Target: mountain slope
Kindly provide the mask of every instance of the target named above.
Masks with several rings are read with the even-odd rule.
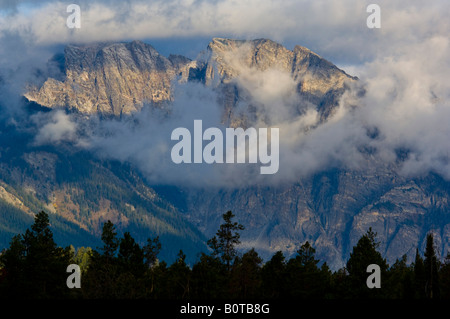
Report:
[[[2,208],[0,216],[0,248],[7,247],[13,235],[22,232],[32,224],[35,214],[42,210],[50,214],[51,223],[57,243],[61,245],[88,246],[95,248],[101,246],[100,236],[103,223],[110,219],[116,226],[119,234],[129,230],[138,242],[145,243],[148,238],[160,237],[162,245],[161,258],[173,261],[178,251],[173,250],[174,246],[184,250],[192,260],[198,252],[205,249],[205,238],[179,214],[174,206],[160,198],[145,182],[137,171],[128,165],[113,161],[101,160],[84,151],[78,151],[70,144],[54,146],[33,146],[33,136],[10,129],[2,131],[0,151],[2,155],[0,165],[0,207]]]
[[[450,243],[450,222],[449,213],[450,183],[431,173],[420,178],[407,178],[397,173],[402,161],[401,155],[390,165],[377,162],[368,151],[361,151],[366,162],[363,170],[328,169],[324,167],[321,172],[285,185],[206,189],[161,185],[147,185],[130,174],[130,166],[120,164],[112,168],[111,163],[90,159],[86,161],[78,154],[65,155],[24,150],[15,156],[24,163],[18,168],[12,166],[3,170],[5,176],[17,182],[18,175],[26,181],[31,179],[36,193],[55,196],[55,200],[45,202],[56,204],[61,215],[84,229],[98,229],[98,222],[107,215],[126,226],[137,227],[142,222],[150,229],[154,229],[145,217],[149,211],[159,223],[179,224],[179,232],[191,240],[193,245],[213,235],[220,223],[222,214],[231,209],[246,229],[242,234],[243,248],[255,247],[267,257],[278,249],[292,255],[306,239],[316,248],[318,257],[326,261],[334,269],[344,266],[353,245],[371,227],[377,232],[382,254],[392,263],[406,253],[411,262],[417,247],[422,250],[427,232],[433,231],[440,255],[445,257]],[[137,113],[146,102],[158,107],[171,101],[172,80],[199,82],[217,92],[223,109],[223,123],[230,126],[248,125],[258,116],[268,122],[272,120],[267,114],[257,114],[269,109],[258,104],[277,102],[284,103],[283,90],[275,90],[287,83],[289,89],[294,87],[295,97],[289,97],[287,105],[300,115],[308,107],[313,107],[321,117],[317,126],[331,118],[344,91],[358,80],[306,48],[297,45],[292,51],[271,40],[261,39],[248,41],[214,38],[198,60],[194,61],[178,56],[162,57],[150,45],[137,42],[66,47],[62,77],[47,80],[41,88],[35,88],[24,96],[45,107],[62,107],[86,114],[99,114],[118,117],[125,114]],[[253,85],[264,80],[270,80],[255,94]],[[177,250],[183,241],[173,239],[171,248]],[[126,196],[117,196],[116,185]],[[4,193],[3,197],[15,202],[14,198]],[[49,169],[37,170],[46,162]],[[197,234],[188,224],[196,227],[201,234]],[[239,111],[246,107],[245,119]],[[163,233],[169,232],[170,226],[165,226]],[[102,182],[91,183],[92,177]],[[58,160],[65,164],[59,167]],[[145,202],[138,208],[141,199]],[[12,183],[5,179],[7,186]]]

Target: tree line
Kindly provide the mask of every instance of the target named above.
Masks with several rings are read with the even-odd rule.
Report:
[[[450,299],[450,256],[442,263],[436,256],[432,233],[427,235],[426,247],[423,257],[417,248],[415,261],[408,266],[406,256],[402,256],[390,267],[377,249],[376,234],[370,229],[359,240],[353,248],[345,267],[332,272],[326,262],[322,262],[315,257],[315,249],[306,241],[291,258],[287,259],[281,251],[276,252],[265,264],[254,248],[240,254],[237,249],[240,242],[240,231],[244,230],[244,226],[233,220],[234,214],[230,211],[222,215],[223,221],[216,233],[208,242],[211,251],[202,253],[191,268],[186,262],[186,256],[181,249],[172,265],[157,259],[162,245],[158,237],[148,239],[145,245],[139,245],[127,231],[120,238],[112,221],[104,222],[101,237],[103,246],[94,249],[90,248],[58,247],[53,238],[48,215],[43,211],[35,215],[34,224],[22,234],[13,237],[8,248],[2,251],[0,257],[0,298],[25,299],[45,298],[50,299],[164,299],[188,300],[205,299],[211,300],[228,299],[373,299]],[[69,289],[66,283],[69,274],[66,267],[71,264],[77,264],[81,270],[81,288]],[[371,264],[379,265],[381,280],[381,288],[369,288],[366,282],[369,274],[366,267]]]

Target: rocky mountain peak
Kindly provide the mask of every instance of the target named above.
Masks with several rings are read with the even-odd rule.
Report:
[[[347,82],[356,80],[329,62],[305,47],[297,46],[292,51],[269,39],[243,40],[213,38],[207,48],[206,59],[193,61],[183,56],[173,54],[166,58],[150,45],[140,41],[135,41],[124,43],[98,43],[86,45],[69,45],[65,47],[63,69],[65,73],[62,78],[49,78],[40,88],[34,87],[24,95],[29,100],[49,108],[63,107],[87,114],[99,114],[118,116],[138,111],[146,104],[158,105],[172,99],[172,83],[177,77],[184,81],[193,80],[202,82],[207,85],[218,84],[223,93],[225,110],[231,110],[238,100],[239,89],[231,83],[245,69],[254,69],[263,71],[274,68],[291,76],[297,83],[298,93],[303,99],[316,105],[323,111],[324,116],[330,113]]]
[[[151,45],[138,41],[127,43],[99,43],[87,45],[67,45],[64,52],[65,60],[65,78],[60,81],[50,77],[41,88],[35,88],[24,94],[28,99],[46,107],[64,107],[88,114],[98,113],[117,116],[133,113],[141,109],[144,104],[149,103],[157,104],[171,99],[170,83],[176,75],[180,73],[185,65],[191,61],[187,58],[169,59],[159,54]]]
[[[219,38],[214,38],[208,45],[209,53],[206,60],[202,65],[202,71],[196,73],[203,76],[202,81],[208,85],[219,82],[224,92],[224,103],[230,118],[234,107],[237,103],[236,94],[240,90],[234,83],[234,79],[241,75],[244,71],[249,69],[258,70],[263,72],[270,69],[274,69],[288,75],[295,81],[300,99],[304,103],[310,103],[316,106],[321,115],[322,121],[330,116],[337,105],[340,97],[349,84],[358,79],[349,75],[327,60],[307,48],[298,45],[291,51],[280,44],[268,39],[244,40],[239,40]]]

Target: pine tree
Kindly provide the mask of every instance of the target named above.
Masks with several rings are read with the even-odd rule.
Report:
[[[315,258],[315,250],[307,240],[297,252],[297,255],[289,260],[286,267],[287,279],[287,289],[290,297],[306,299],[309,298],[322,298],[324,295],[328,285],[327,278],[323,275],[327,274],[327,270],[325,267],[323,273],[318,266],[319,260]]]
[[[228,278],[225,266],[218,256],[202,253],[198,262],[193,265],[192,272],[192,297],[198,299],[223,299],[227,297]]]
[[[167,289],[167,297],[170,299],[186,299],[190,297],[190,289],[191,271],[189,267],[187,266],[185,261],[186,257],[182,250],[180,250],[177,257],[177,260],[168,268],[166,285]]]
[[[145,265],[149,268],[156,264],[157,260],[158,260],[157,257],[160,251],[162,246],[158,236],[152,239],[147,239],[147,243],[143,248],[145,263]]]
[[[214,237],[208,241],[208,246],[213,249],[213,254],[221,257],[222,261],[226,264],[226,268],[229,273],[231,267],[231,263],[237,255],[236,247],[240,242],[240,235],[237,231],[243,230],[245,227],[237,222],[233,222],[232,219],[236,216],[230,211],[226,212],[228,213],[223,214],[224,223],[220,225],[219,229]]]
[[[129,232],[125,232],[123,238],[120,240],[118,256],[118,261],[122,272],[128,272],[137,278],[142,277],[145,271],[144,257],[144,253],[140,246],[134,239]]]
[[[444,263],[440,269],[439,273],[439,277],[441,290],[441,298],[444,299],[450,299],[450,253],[447,253]]]
[[[439,266],[435,252],[433,237],[432,233],[428,233],[426,240],[426,247],[424,255],[425,259],[424,258],[425,280],[425,285],[426,297],[430,299],[440,299],[439,274]]]
[[[117,298],[117,289],[116,285],[120,272],[117,256],[117,250],[119,246],[119,238],[118,240],[114,224],[109,220],[103,225],[101,238],[104,245],[97,250],[93,250],[88,270],[85,275],[81,277],[82,282],[81,284],[84,296],[89,299],[94,298],[101,298],[106,299]]]
[[[31,228],[26,230],[25,234],[15,236],[11,242],[11,246],[2,256],[2,262],[4,265],[7,276],[6,281],[8,286],[13,283],[18,286],[12,289],[10,297],[35,298],[60,298],[68,295],[69,291],[66,286],[67,268],[73,258],[70,247],[64,248],[58,247],[53,238],[53,234],[50,228],[49,216],[43,211],[35,215],[35,220]]]
[[[231,271],[230,293],[232,297],[236,297],[242,299],[255,299],[261,296],[260,294],[261,286],[261,266],[262,260],[256,251],[252,248],[241,257],[243,258],[236,258]]]
[[[101,238],[104,244],[101,250],[103,254],[102,254],[105,260],[104,261],[108,263],[108,262],[112,261],[115,256],[117,249],[119,245],[119,240],[117,237],[117,232],[116,232],[114,224],[109,220],[103,225]]]
[[[424,259],[420,256],[418,248],[417,250],[416,248],[416,252],[414,264],[414,284],[415,298],[420,299],[424,299],[426,296],[426,289],[425,268],[423,260]]]
[[[19,298],[24,290],[26,289],[26,281],[23,275],[25,259],[25,247],[23,244],[21,235],[16,235],[11,240],[9,248],[5,249],[0,255],[0,268],[2,272],[0,280],[0,299],[13,298]]]
[[[286,264],[285,257],[281,251],[277,251],[268,262],[264,264],[261,271],[262,279],[262,285],[263,297],[268,298],[272,298],[276,299],[285,296],[286,283]]]
[[[411,299],[414,297],[413,280],[414,273],[413,268],[407,266],[407,256],[403,255],[401,259],[397,259],[393,266],[388,270],[387,279],[385,282],[384,288],[386,292],[386,296],[390,299]]]
[[[377,250],[379,244],[375,239],[376,235],[370,227],[366,234],[362,236],[354,247],[347,264],[347,270],[349,274],[350,294],[351,292],[353,298],[381,298],[383,291],[382,289],[373,288],[371,289],[367,287],[366,280],[369,275],[367,272],[367,267],[371,264],[375,264],[380,267],[381,275],[381,281],[385,278],[386,272],[388,267],[386,261]]]

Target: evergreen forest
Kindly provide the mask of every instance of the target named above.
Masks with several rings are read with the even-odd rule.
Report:
[[[422,257],[417,249],[414,263],[407,264],[406,256],[399,258],[393,265],[389,265],[379,252],[375,233],[370,229],[359,240],[353,248],[345,267],[336,271],[331,271],[326,263],[315,258],[315,248],[306,241],[291,258],[287,259],[281,251],[275,253],[265,263],[254,248],[244,252],[238,251],[241,233],[246,228],[234,220],[234,215],[230,210],[223,215],[223,221],[214,237],[208,240],[209,252],[200,254],[193,265],[187,265],[185,252],[180,250],[176,259],[171,265],[157,258],[163,244],[158,237],[148,239],[144,245],[138,244],[128,231],[119,237],[115,225],[110,221],[104,222],[102,229],[102,247],[59,247],[54,241],[48,214],[42,211],[35,215],[34,223],[22,234],[16,235],[11,239],[9,247],[2,251],[0,257],[0,299],[140,299],[163,300],[234,300],[343,299],[450,299],[450,256],[443,261],[437,259],[432,234],[427,235],[426,248]],[[367,281],[371,274],[366,268],[372,264],[379,265],[380,287],[369,288]],[[80,287],[69,288],[68,281],[71,274],[68,270],[70,264],[78,264],[80,272]]]

